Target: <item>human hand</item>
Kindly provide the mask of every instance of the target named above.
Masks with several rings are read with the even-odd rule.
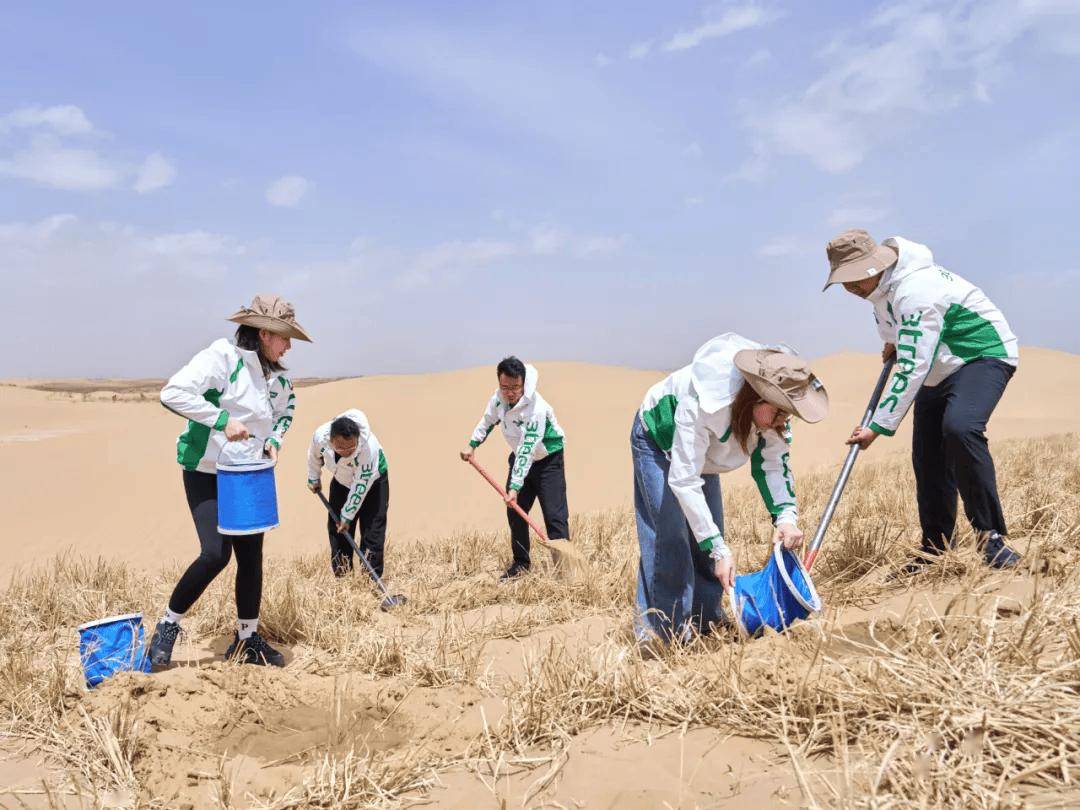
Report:
[[[240,420],[230,417],[225,426],[224,431],[227,441],[240,441],[248,439],[250,436],[248,429]]]
[[[895,356],[896,352],[895,344],[891,343],[885,343],[883,347],[881,356],[883,363],[888,361],[890,357]]]
[[[735,564],[733,556],[727,555],[717,560],[714,560],[714,572],[721,585],[726,590],[733,589],[736,572],[735,571]]]
[[[504,500],[508,504],[516,504],[518,496],[518,490],[511,489],[507,493]]]
[[[879,434],[868,428],[859,426],[855,428],[850,437],[846,442],[847,445],[853,445],[857,444],[862,450],[866,450],[875,441]]]
[[[473,457],[475,449],[470,445],[460,452],[460,457],[463,461],[467,462]]]
[[[321,480],[317,480],[315,481],[308,481],[307,486],[312,493],[319,493],[321,490]]]
[[[787,523],[781,523],[776,525],[773,536],[773,543],[782,542],[785,548],[789,550],[793,550],[799,546],[803,541],[804,537],[804,533],[793,524]]]
[[[264,445],[264,453],[270,460],[276,464],[278,456],[278,448],[271,442],[267,441]]]

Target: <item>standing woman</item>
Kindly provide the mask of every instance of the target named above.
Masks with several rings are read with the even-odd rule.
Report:
[[[198,354],[169,380],[161,392],[162,405],[188,420],[187,430],[177,439],[177,461],[181,465],[184,489],[199,540],[200,554],[179,579],[150,644],[151,663],[158,668],[169,665],[182,618],[235,553],[237,564],[235,591],[238,618],[236,635],[225,656],[245,663],[284,666],[284,657],[257,633],[262,587],[262,535],[224,536],[217,529],[217,461],[267,456],[275,461],[292,420],[295,404],[292,382],[280,361],[294,338],[310,342],[310,338],[296,321],[293,305],[277,296],[263,294],[227,319],[238,324],[234,340],[219,339]]]
[[[802,541],[792,474],[789,467],[790,419],[793,415],[811,423],[821,421],[828,411],[828,398],[823,386],[803,359],[787,351],[763,346],[731,332],[714,338],[699,349],[692,362],[650,388],[634,421],[631,435],[636,520],[641,554],[637,592],[636,634],[639,640],[686,640],[694,628],[703,633],[722,620],[721,594],[734,586],[735,570],[732,553],[725,541],[719,473],[734,470],[749,461],[753,478],[775,527],[773,540],[793,549]]]

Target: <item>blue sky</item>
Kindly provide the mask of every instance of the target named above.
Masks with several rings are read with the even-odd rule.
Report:
[[[0,22],[0,265],[9,348],[0,358],[0,375],[164,375],[229,327],[221,319],[260,290],[290,297],[317,343],[294,347],[290,366],[300,375],[426,371],[492,363],[510,351],[529,359],[573,359],[646,367],[675,367],[714,333],[733,330],[761,340],[784,340],[810,355],[877,346],[868,306],[835,289],[823,295],[825,241],[844,227],[864,227],[880,238],[897,233],[929,245],[941,263],[983,287],[1001,306],[1024,344],[1080,351],[1074,312],[1080,292],[1080,0],[838,2],[578,3],[195,3],[154,8],[141,4],[6,4]]]

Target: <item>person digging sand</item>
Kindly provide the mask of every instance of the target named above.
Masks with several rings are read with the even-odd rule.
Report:
[[[314,432],[308,454],[308,488],[313,492],[321,492],[321,474],[324,467],[332,474],[328,501],[332,509],[340,518],[339,522],[328,515],[327,526],[331,550],[331,566],[335,575],[341,577],[352,571],[354,550],[342,532],[348,531],[355,537],[358,524],[360,529],[360,548],[379,577],[383,576],[383,561],[389,499],[388,465],[384,452],[364,413],[357,409],[351,409],[318,427]]]
[[[680,641],[723,621],[722,592],[733,587],[736,573],[732,551],[724,539],[724,521],[719,475],[750,463],[751,473],[774,525],[773,540],[793,549],[802,541],[793,477],[789,466],[790,422],[792,415],[814,424],[824,418],[828,409],[828,393],[803,359],[785,350],[767,347],[733,333],[724,333],[701,346],[690,363],[650,388],[634,419],[630,439],[634,471],[634,502],[640,551],[635,630],[639,643]]]
[[[509,470],[506,488],[508,503],[515,502],[527,513],[538,499],[543,514],[546,532],[550,540],[569,540],[568,513],[564,460],[564,436],[552,408],[537,391],[538,371],[512,355],[504,359],[497,366],[498,388],[475,429],[467,448],[460,453],[461,460],[468,462],[496,425],[500,425],[505,439],[512,449],[508,460]],[[511,534],[513,561],[499,580],[506,581],[523,575],[531,568],[529,525],[513,509],[507,508],[507,516]]]
[[[847,230],[829,242],[826,249],[830,270],[825,288],[840,282],[845,290],[872,303],[879,333],[884,342],[883,359],[896,355],[895,369],[869,428],[857,427],[847,442],[866,450],[880,435],[893,436],[909,408],[914,404],[913,463],[922,536],[921,551],[903,570],[914,574],[953,544],[959,494],[987,565],[1000,569],[1016,567],[1021,556],[1006,544],[1007,530],[997,489],[995,469],[984,430],[1018,364],[1018,342],[1000,310],[979,288],[936,263],[928,247],[900,237],[889,237],[879,246],[865,230]]]
[[[199,353],[167,382],[159,397],[167,409],[189,420],[186,431],[177,439],[177,459],[182,468],[183,485],[200,544],[200,554],[180,578],[150,641],[150,660],[155,668],[169,665],[182,618],[235,554],[237,565],[235,592],[238,617],[236,635],[224,656],[244,663],[284,666],[284,657],[257,633],[262,587],[262,534],[231,536],[217,532],[217,461],[239,461],[268,455],[275,462],[293,418],[295,403],[292,381],[281,361],[294,339],[312,341],[295,319],[294,306],[280,297],[262,294],[227,319],[239,325],[233,342],[221,338]]]

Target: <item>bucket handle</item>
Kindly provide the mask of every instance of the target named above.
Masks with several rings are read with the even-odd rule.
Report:
[[[804,608],[811,612],[821,611],[822,603],[808,572],[800,559],[793,552],[789,552],[792,560],[802,573],[804,580],[813,600],[813,604],[806,601],[792,580],[784,563],[783,547],[781,542],[777,542],[774,546],[774,555],[782,578],[789,591]]]
[[[268,438],[261,438],[250,433],[247,439],[235,441],[226,440],[219,449],[217,457],[215,460],[215,466],[219,463],[223,451],[232,444],[245,444],[252,441],[260,441],[260,452],[265,453],[265,445]],[[265,455],[261,457],[266,457]]]

